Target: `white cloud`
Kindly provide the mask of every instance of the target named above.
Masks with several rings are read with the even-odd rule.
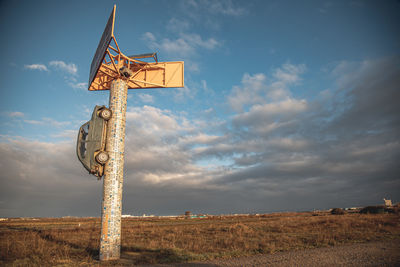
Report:
[[[233,114],[223,123],[217,123],[218,118],[207,117],[209,120],[192,119],[186,114],[149,106],[130,108],[127,113],[127,130],[126,134],[124,192],[128,192],[124,198],[124,209],[136,210],[135,202],[156,212],[182,210],[189,205],[192,210],[204,208],[204,213],[237,211],[251,207],[256,211],[266,209],[294,209],[293,202],[301,209],[328,208],[333,198],[339,206],[366,204],[381,199],[382,194],[398,197],[399,120],[398,89],[399,80],[398,61],[382,63],[369,61],[360,72],[357,68],[336,78],[340,85],[338,90],[345,90],[352,105],[333,120],[326,118],[342,107],[331,104],[327,113],[326,106],[337,97],[334,88],[329,96],[318,98],[318,105],[304,99],[293,97],[290,86],[300,82],[302,68],[282,67],[272,73],[270,81],[265,74],[244,75],[241,84],[233,87],[230,96],[238,95],[248,107]],[[84,214],[93,210],[91,204],[101,202],[101,183],[96,183],[95,178],[89,176],[76,159],[74,143],[52,143],[14,139],[0,143],[2,171],[0,175],[0,201],[9,207],[25,211],[39,212],[45,210],[60,213],[80,211]],[[65,126],[69,124],[45,118],[31,123]],[[77,132],[61,128],[59,137],[73,138]],[[280,98],[270,98],[269,93],[280,87],[284,93]],[[257,98],[255,102],[245,95],[240,95],[240,89]],[[67,190],[74,195],[61,194]],[[267,207],[264,203],[278,203]],[[91,201],[82,201],[86,197]],[[0,206],[0,213],[5,211]]]
[[[240,7],[236,7],[231,0],[221,0],[217,1],[212,0],[208,1],[205,1],[207,8],[211,11],[209,12],[224,14],[224,15],[239,16],[243,15],[247,12],[245,8]]]
[[[204,10],[206,14],[220,15],[235,16],[239,16],[247,14],[249,12],[243,7],[239,7],[231,0],[193,0],[189,1],[183,1],[184,6],[186,12],[190,12],[190,16],[195,16],[200,10]]]
[[[29,124],[40,125],[44,124],[44,121],[32,120],[24,120],[24,122]]]
[[[154,101],[153,96],[148,94],[140,93],[142,94],[138,94],[138,96],[142,102],[147,103],[153,103]]]
[[[51,137],[56,138],[58,138],[70,140],[75,140],[78,133],[77,129],[72,129],[74,130],[64,130],[62,131],[51,135]]]
[[[228,101],[232,108],[236,111],[243,111],[243,106],[245,105],[259,103],[263,101],[261,94],[261,92],[266,90],[266,75],[259,73],[252,76],[247,73],[243,75],[241,86],[233,86],[231,93],[228,97]]]
[[[69,121],[60,121],[50,118],[43,118],[42,121],[46,124],[56,127],[61,127],[66,126],[71,124],[71,122]]]
[[[210,97],[210,98],[215,96],[215,91],[211,88],[208,87],[206,80],[201,80],[201,88],[208,97]]]
[[[70,63],[68,64],[63,61],[50,61],[48,66],[65,72],[69,74],[74,76],[77,75],[78,70],[77,66],[73,63]],[[49,71],[49,69],[43,64],[32,64],[30,65],[24,65],[24,68],[27,69],[37,70],[44,71]]]
[[[72,83],[70,82],[68,83],[72,88],[86,90],[88,88],[88,84],[85,82],[78,83],[80,82]]]
[[[24,117],[24,113],[16,111],[17,112],[10,112],[9,111],[8,116],[14,118],[20,117]]]
[[[71,124],[71,122],[69,121],[58,121],[51,118],[46,118],[46,117],[39,120],[22,120],[26,123],[36,125],[46,125],[53,126],[58,128],[66,126]]]
[[[295,65],[287,63],[282,65],[282,67],[277,69],[274,74],[274,77],[278,80],[286,84],[290,84],[298,82],[300,80],[300,76],[299,75],[304,73],[306,71],[306,67],[304,64],[296,65]]]
[[[167,38],[158,41],[154,34],[150,32],[146,32],[141,38],[146,41],[151,49],[160,50],[173,55],[183,56],[185,57],[194,55],[198,49],[203,49],[212,50],[216,48],[222,44],[214,38],[203,39],[200,35],[196,34],[192,34],[180,33],[178,38],[173,39]]]
[[[249,112],[245,113],[250,115],[259,113],[260,114],[264,114],[267,116],[279,114],[287,114],[301,112],[305,111],[307,108],[307,101],[304,99],[287,99],[282,101],[278,102],[262,104],[259,104],[252,106]]]
[[[176,88],[173,90],[174,100],[176,102],[181,102],[185,100],[187,98],[193,98],[196,93],[196,90],[193,88],[189,88],[186,84],[184,87],[180,87]]]
[[[167,53],[175,55],[186,56],[194,53],[195,49],[195,48],[182,38],[178,38],[174,40],[172,40],[168,38],[166,38],[161,41],[157,41],[153,34],[147,32],[144,36],[145,40],[148,41],[149,45],[150,48],[156,50],[161,50]]]
[[[223,137],[215,135],[210,135],[203,133],[199,133],[195,135],[190,135],[184,136],[180,138],[180,143],[183,145],[192,145],[207,144],[211,144],[215,143]]]
[[[151,42],[155,42],[156,41],[156,37],[151,32],[147,32],[145,33],[144,33],[142,38],[147,41]]]
[[[204,48],[210,50],[212,50],[221,45],[222,44],[213,38],[210,38],[206,40],[203,40],[201,36],[197,34],[183,34],[180,36],[190,44],[195,47],[199,47]]]
[[[44,71],[49,71],[45,65],[41,64],[32,64],[30,65],[24,65],[24,68],[27,69],[35,70]]]
[[[190,23],[186,20],[183,20],[175,18],[171,18],[168,22],[166,26],[167,30],[168,30],[175,33],[179,33],[187,31],[190,27]]]
[[[170,111],[148,106],[129,109],[127,113],[127,136],[126,155],[127,176],[131,175],[145,183],[162,183],[174,181],[178,181],[182,184],[190,183],[188,178],[198,180],[204,179],[204,173],[201,167],[195,165],[192,161],[190,151],[184,148],[191,142],[187,139],[182,137],[191,132],[193,128],[192,123],[187,121],[185,117],[181,115],[174,114]],[[204,140],[208,138],[204,136],[199,138]]]
[[[67,74],[67,76],[63,78],[67,84],[71,87],[75,89],[86,89],[87,87],[87,83],[83,82],[77,82],[78,68],[74,63],[68,63],[68,64],[63,61],[60,61],[56,60],[54,61],[50,61],[48,65],[49,65],[49,69],[45,64],[40,64],[24,65],[25,70],[26,69],[30,69],[35,70],[45,71],[49,72],[51,68],[55,69]]]
[[[295,65],[287,63],[274,70],[271,76],[271,79],[267,79],[266,75],[259,73],[252,75],[245,73],[243,76],[241,85],[233,87],[229,96],[228,97],[228,101],[232,109],[238,112],[244,111],[246,107],[256,104],[261,104],[269,102],[280,102],[291,98],[291,91],[288,87],[291,85],[297,85],[301,80],[301,76],[306,70],[306,66],[303,64]]]
[[[77,66],[73,63],[70,63],[68,64],[63,61],[51,61],[50,63],[49,61],[49,66],[53,67],[62,71],[64,71],[72,75],[77,75],[78,70]]]
[[[198,72],[200,69],[199,64],[190,60],[186,60],[185,63],[185,70],[188,70],[194,72]]]
[[[141,131],[145,131],[147,134],[162,133],[175,132],[173,131],[179,130],[179,124],[176,118],[167,110],[160,110],[160,109],[145,105],[141,108],[132,108],[127,111],[126,119],[133,122],[140,127]]]

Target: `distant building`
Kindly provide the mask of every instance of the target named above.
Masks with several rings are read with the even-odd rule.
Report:
[[[384,205],[387,207],[391,207],[392,205],[392,201],[390,200],[386,200],[388,199],[383,198],[384,202]]]

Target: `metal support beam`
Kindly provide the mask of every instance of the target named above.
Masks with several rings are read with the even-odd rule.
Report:
[[[124,152],[125,130],[126,119],[127,93],[128,85],[123,79],[116,79],[111,82],[109,108],[112,112],[112,116],[107,125],[106,151],[109,155],[109,159],[105,166],[104,174],[103,187],[102,213],[101,224],[100,253],[100,261],[120,259],[121,235],[121,222],[122,200],[123,171],[124,165]]]

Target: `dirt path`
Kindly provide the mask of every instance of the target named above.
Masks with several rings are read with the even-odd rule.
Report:
[[[266,266],[344,266],[400,266],[400,240],[394,241],[376,242],[346,245],[335,247],[311,249],[296,251],[282,252],[270,255],[261,255],[230,259],[222,259],[205,262],[178,264],[168,264],[150,265],[160,267],[209,267],[230,266],[234,267],[239,266],[253,267]]]

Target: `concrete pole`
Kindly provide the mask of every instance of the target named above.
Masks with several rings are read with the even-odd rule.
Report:
[[[105,166],[103,182],[102,218],[101,217],[100,261],[120,259],[121,235],[121,222],[122,200],[123,171],[124,165],[124,152],[125,130],[126,118],[127,96],[127,83],[121,79],[117,79],[111,82],[109,107],[112,112],[112,116],[107,125],[107,129],[106,150],[109,155],[109,159]]]

